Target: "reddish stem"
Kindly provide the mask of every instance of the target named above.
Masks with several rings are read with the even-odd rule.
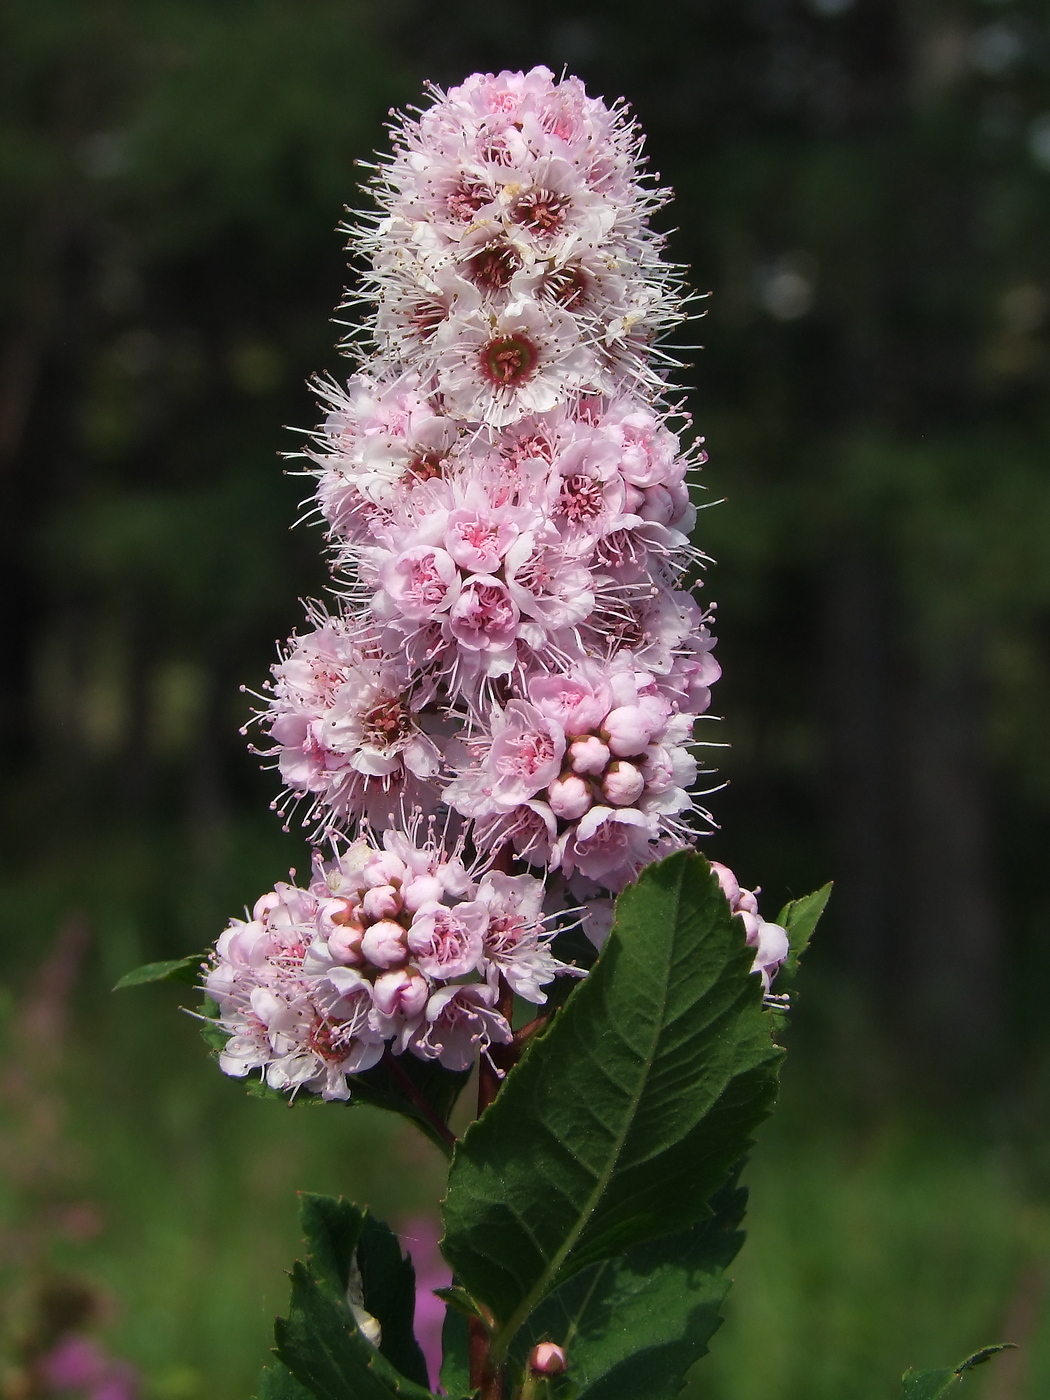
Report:
[[[470,1387],[478,1391],[478,1400],[503,1400],[503,1368],[493,1368],[490,1359],[490,1334],[486,1323],[481,1318],[471,1318],[469,1324],[468,1355]],[[517,1048],[513,1043],[505,1047],[492,1047],[480,1058],[478,1088],[478,1117],[482,1115],[498,1095],[505,1074],[517,1057]],[[513,991],[501,976],[496,1009],[510,1024],[513,1010]],[[491,869],[510,874],[513,868],[513,853],[509,844],[501,847],[495,854]]]
[[[457,1139],[455,1135],[418,1090],[408,1075],[398,1063],[388,1049],[385,1053],[385,1062],[392,1077],[445,1144],[451,1149],[455,1146]]]

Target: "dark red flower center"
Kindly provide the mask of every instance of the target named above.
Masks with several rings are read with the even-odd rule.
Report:
[[[587,294],[589,286],[589,280],[582,268],[569,266],[548,274],[543,281],[543,291],[556,302],[567,309],[574,309],[583,301]]]
[[[418,481],[425,481],[443,476],[443,457],[435,452],[423,452],[414,457],[409,463],[407,469],[409,475]]]
[[[514,220],[540,234],[549,235],[557,231],[564,221],[568,200],[565,196],[541,188],[531,191],[517,199],[512,208],[511,215]]]
[[[495,245],[484,248],[467,261],[468,274],[473,282],[484,292],[495,292],[507,286],[520,266],[520,262],[513,250],[504,246]]]
[[[491,201],[492,195],[485,186],[475,181],[463,181],[447,196],[446,205],[452,217],[464,222],[470,222],[474,214]]]
[[[411,730],[411,721],[399,698],[393,697],[375,706],[362,717],[362,725],[365,739],[378,747],[391,747],[407,738]]]
[[[480,354],[481,368],[486,377],[497,386],[515,386],[529,379],[537,367],[539,356],[537,347],[530,339],[520,333],[494,337],[483,348]]]

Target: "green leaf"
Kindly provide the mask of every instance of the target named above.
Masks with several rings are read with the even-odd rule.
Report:
[[[447,1155],[451,1153],[451,1143],[436,1127],[434,1120],[446,1124],[458,1098],[470,1077],[470,1071],[452,1071],[433,1061],[421,1060],[409,1054],[397,1057],[386,1057],[371,1069],[351,1078],[351,1104],[365,1104],[396,1112],[408,1119]]]
[[[219,1023],[220,1010],[217,1001],[205,994],[201,1004],[198,1023],[201,1036],[212,1053],[216,1055],[224,1049],[231,1035]],[[249,1088],[249,1093],[253,1091]]]
[[[357,1249],[357,1262],[362,1281],[364,1308],[379,1321],[382,1331],[380,1351],[401,1374],[425,1388],[429,1387],[427,1363],[413,1331],[416,1293],[415,1273],[411,1258],[402,1254],[400,1242],[390,1227],[370,1214],[365,1214]]]
[[[452,1304],[446,1307],[442,1333],[442,1362],[440,1376],[441,1386],[451,1400],[461,1400],[472,1392],[469,1377],[469,1324],[466,1316]]]
[[[403,1377],[360,1333],[346,1304],[335,1301],[307,1267],[298,1261],[292,1268],[292,1301],[288,1318],[277,1318],[275,1325],[276,1352],[280,1360],[318,1400],[390,1400],[391,1395],[406,1400],[430,1400],[430,1391]]]
[[[780,912],[775,922],[785,929],[788,937],[790,951],[786,961],[778,973],[776,990],[781,990],[795,978],[801,956],[806,950],[829,899],[833,888],[832,882],[829,882],[815,892],[787,903]]]
[[[433,1290],[434,1294],[467,1318],[479,1316],[475,1303],[464,1289],[454,1285],[446,1288],[440,1288]]]
[[[302,1192],[300,1196],[300,1217],[308,1249],[311,1272],[324,1292],[336,1302],[345,1303],[355,1257],[360,1277],[363,1308],[378,1320],[381,1330],[380,1352],[404,1376],[423,1387],[429,1386],[425,1359],[414,1335],[415,1275],[411,1259],[403,1255],[399,1240],[390,1227],[347,1199]]]
[[[574,1400],[673,1400],[683,1386],[688,1369],[707,1352],[710,1339],[721,1324],[721,1306],[731,1282],[723,1275],[743,1243],[742,1221],[748,1193],[737,1185],[738,1172],[711,1200],[714,1215],[684,1232],[636,1246],[620,1258],[606,1261],[580,1273],[554,1292],[531,1316],[516,1337],[512,1351],[518,1366],[522,1368],[530,1348],[540,1340],[554,1340],[566,1349]]]
[[[902,1400],[939,1400],[950,1393],[962,1380],[966,1373],[1006,1349],[1011,1349],[1014,1344],[1007,1343],[988,1346],[976,1352],[954,1368],[926,1371],[909,1370],[902,1379]]]
[[[115,991],[155,983],[171,981],[193,985],[199,980],[201,967],[206,958],[204,953],[187,956],[181,959],[155,962],[143,965],[127,973],[118,980],[113,989]]]
[[[256,1389],[256,1400],[309,1400],[312,1394],[278,1361],[266,1368],[261,1373]]]
[[[311,1270],[318,1283],[328,1295],[338,1301],[345,1301],[354,1254],[359,1242],[365,1217],[365,1211],[347,1199],[300,1191],[300,1221],[308,1251]]]
[[[687,1229],[710,1214],[708,1202],[746,1150],[753,1131],[772,1106],[781,1051],[771,1041],[772,1016],[763,1010],[761,981],[750,973],[752,954],[704,857],[683,851],[651,866],[618,899],[616,924],[594,970],[509,1076],[497,1100],[457,1145],[444,1209],[445,1251],[459,1282],[496,1317],[491,1354],[500,1361],[519,1327],[546,1296],[578,1272],[650,1239]]]

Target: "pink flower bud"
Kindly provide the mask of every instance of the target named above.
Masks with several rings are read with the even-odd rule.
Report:
[[[402,884],[407,873],[404,863],[392,852],[384,851],[378,853],[366,862],[361,873],[363,883],[367,888],[383,885]]]
[[[718,862],[711,862],[711,871],[715,874],[721,888],[731,906],[735,910],[741,892],[739,883],[731,869]]]
[[[360,926],[346,925],[335,929],[328,935],[327,944],[330,955],[337,961],[345,965],[354,966],[360,965],[363,961],[362,950],[363,930]]]
[[[402,893],[403,907],[411,913],[417,912],[427,902],[441,902],[445,892],[442,882],[434,876],[424,875],[415,877],[404,886]]]
[[[741,889],[735,905],[735,912],[743,912],[758,917],[758,910],[757,891]]]
[[[569,753],[573,771],[578,774],[599,774],[603,772],[609,761],[611,755],[608,746],[594,734],[573,741],[569,749]]]
[[[529,1354],[528,1363],[529,1370],[534,1374],[548,1376],[560,1375],[566,1370],[567,1364],[565,1352],[563,1348],[551,1342],[543,1342],[536,1345]]]
[[[280,897],[275,891],[271,891],[259,898],[253,907],[252,916],[254,920],[262,921],[280,902]]]
[[[637,755],[643,752],[650,741],[652,733],[651,719],[639,705],[624,705],[610,711],[603,722],[602,729],[608,736],[608,745],[613,754],[622,757]]]
[[[403,964],[406,959],[406,930],[399,924],[391,920],[382,920],[373,924],[366,930],[361,943],[361,950],[365,958],[374,966],[388,968]]]
[[[349,899],[336,897],[322,900],[319,910],[319,925],[326,938],[336,927],[353,926],[363,932],[363,926],[360,920],[360,902],[356,895]]]
[[[606,771],[602,784],[602,790],[608,801],[617,806],[631,806],[645,789],[645,780],[641,772],[633,764],[622,761],[614,761]]]
[[[402,909],[402,898],[392,885],[380,885],[368,889],[364,894],[362,900],[362,910],[367,920],[374,922],[396,916]]]
[[[557,779],[549,785],[547,791],[550,806],[555,815],[566,820],[574,820],[588,811],[592,805],[593,800],[588,784],[579,776],[572,774],[563,779]]]
[[[374,1004],[381,1015],[390,1016],[400,1014],[410,1018],[421,1013],[426,1003],[430,989],[427,980],[415,970],[405,969],[384,973],[376,979],[373,989]]]

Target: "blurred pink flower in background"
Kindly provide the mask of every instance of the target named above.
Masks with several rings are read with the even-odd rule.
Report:
[[[400,1235],[401,1243],[411,1256],[416,1275],[416,1300],[414,1322],[416,1337],[425,1356],[432,1387],[436,1388],[440,1372],[442,1353],[441,1339],[445,1310],[445,1303],[434,1295],[433,1289],[450,1287],[453,1276],[439,1250],[440,1228],[437,1219],[429,1215],[417,1215],[404,1222]]]
[[[136,1400],[139,1390],[137,1373],[129,1364],[112,1357],[96,1342],[85,1336],[72,1333],[67,1335],[48,1353],[38,1360],[37,1369],[45,1391],[50,1394],[83,1396],[88,1400]]]

